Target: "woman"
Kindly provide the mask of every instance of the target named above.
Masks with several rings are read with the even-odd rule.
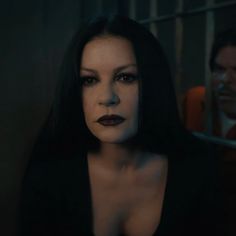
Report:
[[[119,235],[144,236],[155,235],[207,235],[207,230],[202,228],[208,226],[211,233],[215,230],[211,224],[214,207],[213,198],[214,178],[213,161],[207,146],[203,145],[182,128],[179,118],[169,68],[161,47],[155,37],[141,25],[124,17],[116,16],[111,18],[101,17],[88,24],[74,38],[66,55],[62,72],[62,78],[52,111],[45,129],[35,148],[32,159],[25,177],[22,200],[22,235],[100,235],[104,236]]]

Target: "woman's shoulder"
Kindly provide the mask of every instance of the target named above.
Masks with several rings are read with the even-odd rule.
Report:
[[[168,206],[168,217],[170,217],[170,212],[174,211],[177,216],[175,220],[182,219],[182,222],[189,222],[184,225],[179,224],[181,228],[183,225],[183,230],[187,232],[187,230],[192,231],[191,226],[193,228],[197,227],[196,234],[190,233],[192,235],[200,235],[200,230],[211,230],[215,231],[217,229],[221,230],[221,225],[219,212],[222,212],[222,203],[221,194],[219,190],[218,158],[213,146],[209,144],[196,141],[199,143],[193,145],[196,149],[190,149],[179,157],[177,154],[170,159],[169,174],[168,197],[169,201],[167,202],[172,206]],[[220,223],[216,228],[215,223]],[[188,224],[190,227],[186,227]]]
[[[172,165],[172,169],[176,169],[176,175],[184,178],[186,182],[195,182],[201,184],[205,187],[207,183],[211,184],[217,180],[218,171],[219,159],[217,152],[213,145],[194,138],[194,141],[190,143],[188,147],[182,152],[176,153],[170,158]]]
[[[195,208],[196,212],[201,209],[205,207],[209,210],[211,205],[212,211],[215,209],[213,198],[216,202],[220,202],[219,183],[218,157],[215,153],[214,147],[206,143],[199,142],[193,146],[197,149],[190,149],[186,152],[180,157],[173,156],[170,160],[169,171],[171,182],[171,187],[173,195],[178,195],[180,200],[190,208],[188,209]]]

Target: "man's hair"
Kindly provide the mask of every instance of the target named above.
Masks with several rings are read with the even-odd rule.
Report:
[[[139,85],[139,123],[137,135],[133,138],[131,143],[146,150],[159,153],[166,153],[171,150],[173,151],[181,144],[186,145],[186,132],[181,123],[179,118],[174,89],[170,71],[168,63],[158,40],[142,25],[128,18],[121,16],[113,16],[111,17],[100,17],[87,23],[80,31],[76,33],[69,47],[62,66],[61,78],[56,95],[53,107],[49,117],[47,125],[51,129],[54,140],[57,143],[56,148],[69,147],[70,150],[79,149],[83,149],[87,150],[96,147],[99,142],[90,132],[86,126],[82,106],[80,71],[81,56],[85,45],[94,38],[105,34],[113,36],[123,37],[131,42],[136,58],[139,76],[140,78]]]
[[[210,70],[213,71],[215,66],[215,60],[218,54],[221,49],[227,46],[236,46],[236,28],[231,28],[220,32],[217,34],[213,43],[210,55],[209,64]]]

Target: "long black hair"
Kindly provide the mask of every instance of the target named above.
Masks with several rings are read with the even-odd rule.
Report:
[[[69,155],[70,151],[81,150],[86,150],[98,146],[98,141],[89,131],[85,123],[82,106],[80,74],[79,71],[81,60],[81,56],[85,45],[94,38],[104,34],[122,37],[130,41],[132,45],[136,57],[138,70],[140,78],[139,94],[140,98],[139,111],[139,124],[137,136],[133,140],[133,144],[149,151],[166,154],[171,151],[175,151],[186,146],[186,140],[190,141],[188,132],[183,127],[179,118],[174,88],[169,66],[166,57],[158,40],[142,25],[126,17],[116,15],[111,17],[100,17],[84,25],[75,35],[68,49],[64,59],[61,72],[61,76],[56,93],[54,104],[46,125],[49,132],[46,133],[48,143],[52,143],[53,150]]]

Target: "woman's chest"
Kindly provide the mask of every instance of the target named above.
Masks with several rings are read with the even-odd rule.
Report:
[[[144,202],[136,205],[135,207],[133,203],[129,207],[127,202],[124,206],[120,205],[121,204],[111,203],[112,199],[105,202],[100,202],[99,205],[93,204],[93,230],[96,236],[102,235],[107,236],[125,234],[123,235],[136,236],[144,236],[153,235],[158,227],[160,221],[162,204],[159,199],[148,202]]]
[[[102,235],[106,236],[123,234],[131,236],[144,236],[153,235],[157,228],[160,221],[165,190],[166,182],[166,175],[164,175],[155,181],[151,181],[150,183],[142,182],[142,180],[134,182],[113,182],[110,180],[104,183],[104,179],[99,179],[99,177],[91,176],[91,194],[92,200],[93,222],[94,231],[95,235]]]

